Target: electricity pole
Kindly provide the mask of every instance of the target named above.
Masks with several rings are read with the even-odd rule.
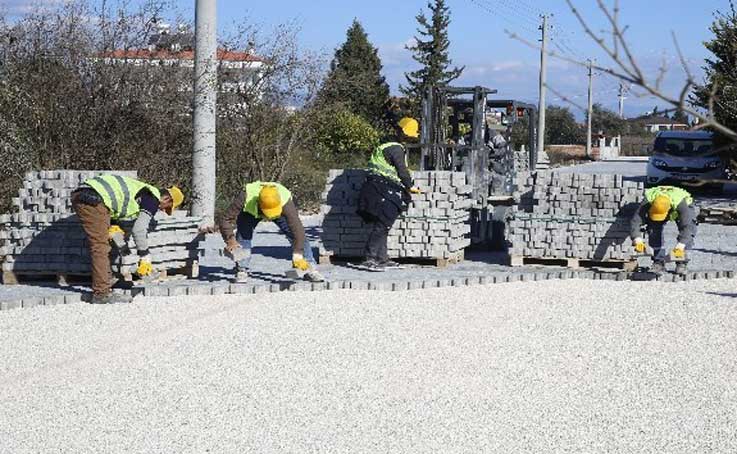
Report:
[[[586,152],[586,156],[590,158],[592,155],[592,126],[593,104],[593,62],[590,58],[588,61],[588,75],[589,79],[588,92],[588,104],[587,127],[587,135]]]
[[[619,91],[618,95],[619,101],[619,112],[620,118],[624,119],[624,100],[626,99],[625,94],[625,89],[624,84],[620,82],[619,87]]]
[[[195,49],[194,88],[194,129],[192,215],[203,217],[203,224],[212,224],[214,221],[216,181],[216,116],[217,94],[217,67],[216,0],[196,0],[195,23],[196,45]]]
[[[537,153],[540,157],[544,151],[545,142],[546,100],[546,88],[547,70],[546,66],[547,56],[547,35],[548,27],[547,23],[548,19],[548,15],[543,15],[541,28],[542,32],[541,57],[539,80],[539,95],[537,139]]]

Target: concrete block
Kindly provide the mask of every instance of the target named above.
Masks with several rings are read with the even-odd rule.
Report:
[[[157,285],[151,285],[143,288],[145,297],[160,297],[169,296],[169,291],[168,287]]]
[[[228,294],[230,288],[229,284],[225,283],[213,283],[210,287],[210,294],[213,295],[218,296]]]
[[[51,306],[56,305],[63,305],[65,300],[65,295],[61,294],[62,295],[51,295],[43,297],[43,305]]]
[[[311,284],[311,290],[314,291],[323,291],[327,289],[327,282],[314,282],[312,283]],[[367,283],[367,290],[369,286]]]
[[[64,304],[73,304],[82,302],[82,294],[78,293],[68,293],[64,295]]]
[[[196,285],[192,285],[188,286],[186,291],[187,295],[191,296],[212,295],[212,289],[210,285],[204,284],[200,284]]]
[[[30,308],[38,306],[43,304],[43,298],[39,297],[24,297],[22,300],[22,307],[25,308]]]
[[[247,283],[231,283],[229,286],[229,293],[238,295],[243,294],[250,294],[254,293],[254,289],[255,285]]]
[[[187,296],[188,286],[171,286],[169,287],[168,288],[168,296],[172,297],[179,296]]]
[[[19,298],[19,300],[9,301],[4,301],[0,302],[0,310],[6,311],[4,310],[18,309],[22,307],[22,302]]]

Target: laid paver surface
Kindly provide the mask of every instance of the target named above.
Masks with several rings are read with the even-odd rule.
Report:
[[[137,299],[133,304],[108,307],[78,305],[0,312],[0,447],[2,452],[470,452],[735,452],[737,448],[737,392],[733,382],[737,372],[737,303],[734,279],[671,284],[571,280],[398,292],[345,291],[241,296]]]

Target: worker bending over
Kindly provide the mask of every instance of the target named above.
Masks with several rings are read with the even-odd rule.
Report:
[[[297,208],[290,191],[280,183],[256,181],[248,184],[233,201],[221,221],[219,227],[223,238],[226,243],[226,250],[236,262],[236,282],[247,282],[249,269],[254,231],[261,220],[273,221],[286,236],[292,246],[292,265],[294,269],[305,272],[304,279],[319,282],[324,280],[318,271],[313,268],[316,264],[310,243],[306,238],[305,231],[300,219]],[[237,226],[237,235],[233,230]]]
[[[411,193],[419,193],[419,189],[413,188],[413,182],[408,169],[406,148],[400,142],[415,141],[419,135],[419,124],[415,119],[404,117],[395,127],[395,135],[376,148],[370,158],[368,166],[368,176],[360,191],[357,212],[370,227],[370,231],[365,248],[365,261],[361,264],[362,268],[372,271],[382,271],[387,268],[398,267],[397,263],[388,259],[387,242],[389,231],[401,212],[405,211],[411,201]]]
[[[148,249],[148,232],[153,218],[159,209],[171,215],[172,211],[182,204],[184,197],[181,190],[175,186],[162,190],[136,179],[117,175],[105,174],[87,180],[72,193],[72,208],[79,218],[87,237],[90,250],[92,269],[92,286],[93,294],[91,302],[95,304],[105,304],[130,302],[131,298],[126,296],[112,293],[111,288],[110,241],[116,231],[122,233],[119,226],[111,226],[111,222],[135,220],[132,230],[132,234],[139,258],[137,273],[141,276],[148,276],[153,270],[151,255]]]
[[[673,221],[677,224],[679,231],[677,239],[678,243],[672,251],[672,256],[677,261],[676,273],[681,274],[685,273],[687,260],[686,251],[693,246],[697,230],[696,215],[691,194],[683,189],[670,186],[659,186],[645,190],[645,199],[631,221],[631,236],[635,250],[639,253],[644,253],[646,249],[641,233],[641,227],[643,222],[647,223],[647,229],[649,244],[653,251],[653,272],[662,273],[665,269],[666,253],[663,247],[663,234],[665,224],[669,221]]]

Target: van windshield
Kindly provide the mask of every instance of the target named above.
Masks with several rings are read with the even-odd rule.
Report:
[[[653,149],[655,153],[659,153],[680,156],[686,156],[705,155],[711,153],[713,149],[713,144],[711,140],[698,140],[678,138],[661,138],[656,138]]]

